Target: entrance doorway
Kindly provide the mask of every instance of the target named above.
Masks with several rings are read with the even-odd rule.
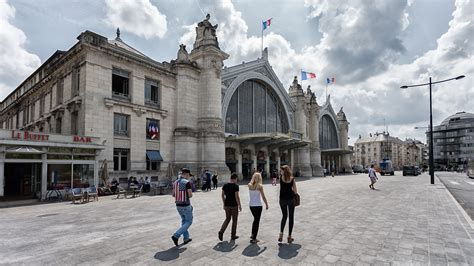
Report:
[[[18,200],[34,198],[38,198],[41,193],[41,163],[6,163],[5,166],[4,179],[5,177],[4,198],[2,199],[9,200]]]
[[[252,174],[252,163],[248,162],[243,162],[242,165],[242,174],[244,179],[250,179]]]

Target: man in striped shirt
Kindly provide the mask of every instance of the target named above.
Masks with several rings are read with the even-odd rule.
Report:
[[[188,230],[191,225],[193,221],[193,208],[190,202],[190,198],[192,197],[192,189],[191,185],[188,180],[190,176],[190,170],[186,168],[182,168],[180,178],[174,182],[173,187],[173,192],[172,194],[175,199],[176,208],[178,212],[181,217],[182,223],[181,227],[177,230],[171,238],[176,246],[178,246],[178,240],[182,234],[184,240],[183,244],[186,244],[193,240],[189,236]]]

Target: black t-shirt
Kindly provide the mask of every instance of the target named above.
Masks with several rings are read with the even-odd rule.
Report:
[[[294,180],[294,177],[290,183],[288,183],[284,182],[281,178],[280,183],[280,200],[289,200],[293,199],[294,195],[292,188]]]
[[[225,197],[224,206],[229,207],[234,207],[238,206],[237,201],[234,193],[239,191],[239,187],[237,184],[233,183],[226,183],[222,188],[223,192],[224,190]]]

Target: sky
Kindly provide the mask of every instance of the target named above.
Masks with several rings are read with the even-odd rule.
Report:
[[[413,128],[429,126],[429,86],[404,89],[399,88],[403,85],[427,83],[430,77],[435,81],[465,75],[464,79],[433,85],[433,120],[435,125],[454,113],[462,111],[474,113],[474,0],[351,0],[267,0],[256,1],[252,0],[82,0],[0,0],[0,97],[1,101],[57,50],[67,50],[77,42],[76,38],[82,31],[89,30],[110,38],[115,38],[116,27],[120,27],[122,40],[158,62],[175,60],[180,43],[186,44],[189,52],[194,41],[196,24],[209,12],[212,24],[218,24],[217,34],[221,49],[231,56],[223,64],[230,66],[261,57],[262,21],[272,17],[272,23],[264,32],[264,45],[269,51],[269,61],[284,87],[288,88],[295,76],[300,77],[300,70],[316,73],[317,77],[303,82],[303,87],[311,86],[321,106],[326,100],[326,77],[336,77],[336,82],[327,87],[335,112],[343,107],[349,122],[349,143],[353,144],[360,135],[364,137],[388,129],[391,135],[401,138],[414,138],[425,142],[425,130]]]

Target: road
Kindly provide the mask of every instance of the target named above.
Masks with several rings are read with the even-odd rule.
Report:
[[[465,173],[447,172],[435,172],[436,176],[440,179],[454,197],[464,209],[469,216],[474,220],[474,179],[469,178]]]

